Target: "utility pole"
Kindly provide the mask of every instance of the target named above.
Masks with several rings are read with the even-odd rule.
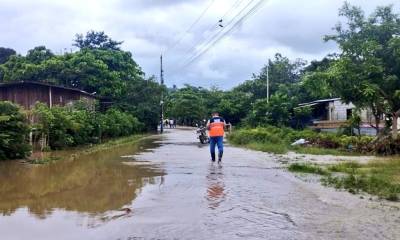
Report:
[[[161,106],[160,112],[161,110],[160,117],[160,122],[161,120],[160,129],[160,133],[163,133],[164,126],[163,128],[164,120],[164,115],[163,117],[164,111],[163,91],[162,89],[161,93],[160,108]],[[160,56],[160,81],[162,88],[164,85],[164,76],[163,71],[164,73],[163,66],[163,62],[162,53]]]
[[[266,71],[267,75],[267,103],[269,103],[269,58],[267,62],[267,67]]]

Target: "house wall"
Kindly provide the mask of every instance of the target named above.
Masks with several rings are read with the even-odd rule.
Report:
[[[30,84],[26,83],[26,84],[13,85],[0,87],[0,101],[10,101],[19,105],[26,109],[32,109],[37,102],[45,103],[48,106],[52,105],[53,106],[64,106],[81,99],[85,99],[89,104],[94,106],[95,98],[77,91],[61,88],[51,86],[47,86],[36,84]]]
[[[355,107],[352,103],[348,104],[345,103],[339,100],[337,100],[329,103],[329,109],[331,112],[331,119],[329,120],[339,120],[343,121],[347,120],[347,109],[354,109]]]
[[[18,104],[26,109],[31,109],[37,101],[42,102],[48,104],[49,100],[48,87],[44,86],[36,85],[13,85],[0,88],[0,100],[5,101],[9,101]]]
[[[347,110],[350,109],[355,109],[355,105],[351,103],[347,104],[339,100],[337,100],[329,103],[329,108],[332,114],[332,118],[329,120],[338,120],[343,121],[347,120]],[[360,115],[362,122],[368,122],[373,121],[373,117],[372,114],[369,109],[363,109],[360,111]]]
[[[360,130],[361,135],[366,135],[375,136],[376,134],[376,129],[375,129],[371,127],[361,127]],[[338,132],[339,128],[320,128],[319,130],[323,132],[327,132],[334,133]],[[357,129],[353,129],[353,130],[356,135],[358,131]]]

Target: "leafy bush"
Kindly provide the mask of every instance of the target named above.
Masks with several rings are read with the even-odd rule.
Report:
[[[50,108],[43,104],[38,103],[35,107],[34,114],[37,121],[36,126],[38,136],[47,139],[47,144],[53,149],[59,149],[67,147],[99,142],[102,139],[106,139],[134,134],[143,130],[143,124],[130,114],[121,111],[116,109],[110,109],[104,114],[88,110],[80,107],[76,108],[58,107],[54,107]]]
[[[23,114],[18,106],[9,102],[0,102],[0,160],[11,159],[23,158],[28,155],[30,151],[30,147],[28,143],[29,126],[28,126],[25,115]]]
[[[400,154],[400,137],[396,138],[393,138],[392,136],[389,136],[382,138],[375,142],[372,147],[378,154],[385,155],[391,155]]]
[[[102,136],[108,138],[130,135],[136,132],[142,131],[144,125],[138,121],[138,119],[127,113],[122,112],[116,109],[109,109],[106,113],[100,116],[100,128],[102,132]]]
[[[279,144],[288,146],[295,141],[299,139],[304,139],[308,141],[308,146],[319,148],[331,149],[348,150],[365,153],[373,151],[372,143],[375,137],[369,136],[353,136],[339,135],[332,133],[319,133],[310,129],[307,129],[299,131],[289,128],[284,127],[280,128],[272,126],[262,126],[264,127],[250,128],[245,128],[239,129],[230,134],[228,137],[234,144],[245,145],[257,143],[262,144]],[[399,151],[400,153],[400,146]]]

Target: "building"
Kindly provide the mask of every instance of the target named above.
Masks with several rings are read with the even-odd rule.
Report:
[[[310,107],[312,111],[311,123],[311,128],[322,131],[331,132],[335,132],[341,127],[345,126],[355,110],[355,106],[351,103],[347,104],[344,102],[342,102],[340,98],[332,98],[330,99],[324,99],[318,100],[311,102],[299,104],[298,108],[305,107]],[[374,117],[369,109],[363,109],[360,111],[361,123],[360,130],[361,134],[370,135],[376,135],[376,130],[373,126],[374,121]],[[384,126],[379,126],[381,129]]]
[[[54,106],[65,106],[71,104],[75,101],[82,100],[86,101],[88,104],[94,108],[97,97],[94,95],[78,89],[60,86],[56,86],[48,83],[24,81],[18,82],[4,83],[0,84],[0,101],[9,101],[17,104],[28,110],[32,109],[37,102],[46,103],[50,108]]]

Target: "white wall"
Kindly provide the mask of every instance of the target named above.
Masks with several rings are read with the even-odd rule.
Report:
[[[333,112],[332,113],[331,120],[347,120],[347,109],[354,109],[355,107],[352,103],[348,104],[346,104],[343,102],[339,100],[335,100],[337,101],[330,102],[329,105],[329,111]]]

